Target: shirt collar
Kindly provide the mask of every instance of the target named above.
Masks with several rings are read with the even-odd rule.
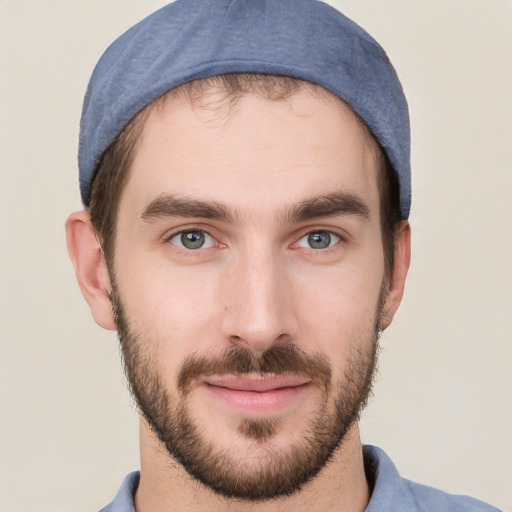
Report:
[[[365,512],[380,512],[384,510],[392,510],[396,512],[405,511],[410,512],[416,510],[416,503],[407,485],[407,481],[402,479],[392,461],[382,449],[367,444],[363,449],[365,468],[368,480],[373,487],[372,495]],[[134,501],[134,496],[140,480],[140,471],[135,471],[126,476],[114,500],[99,512],[135,512]]]

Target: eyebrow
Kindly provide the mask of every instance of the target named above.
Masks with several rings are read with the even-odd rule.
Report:
[[[203,218],[227,222],[232,222],[235,216],[229,211],[227,207],[220,203],[208,201],[209,202],[188,198],[180,197],[173,195],[160,195],[148,204],[144,209],[141,216],[144,221],[149,222],[160,218],[177,217]]]
[[[152,201],[144,208],[141,217],[145,222],[171,217],[202,218],[229,223],[233,223],[240,216],[236,211],[232,212],[228,207],[221,203],[213,201],[206,201],[173,195],[160,195]],[[298,223],[317,218],[344,215],[352,215],[369,221],[370,216],[370,210],[367,204],[359,197],[352,193],[336,192],[324,196],[316,197],[305,200],[284,210],[284,214],[278,214],[278,220],[291,223]]]
[[[327,195],[306,200],[290,208],[285,216],[290,222],[295,223],[301,222],[321,217],[332,217],[342,215],[347,215],[359,217],[365,220],[369,220],[370,216],[370,209],[366,203],[359,197],[352,193],[336,192]]]

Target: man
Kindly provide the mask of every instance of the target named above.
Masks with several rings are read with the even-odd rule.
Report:
[[[141,414],[141,472],[129,475],[107,511],[212,510],[338,510],[350,511],[496,510],[468,497],[454,496],[401,479],[385,452],[373,447],[362,447],[356,422],[371,390],[379,333],[391,323],[402,297],[410,257],[410,229],[407,221],[410,203],[409,125],[406,102],[398,79],[383,50],[367,33],[333,9],[315,0],[180,0],[151,15],[119,38],[101,57],[88,87],[82,116],[80,146],[80,186],[85,209],[70,216],[67,223],[68,246],[82,290],[98,325],[118,331],[128,379]]]

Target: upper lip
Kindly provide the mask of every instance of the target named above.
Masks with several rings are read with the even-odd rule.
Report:
[[[278,389],[290,387],[297,387],[308,383],[309,379],[302,377],[291,375],[261,375],[257,374],[252,376],[237,376],[233,375],[215,376],[210,376],[203,381],[207,384],[213,386],[221,387],[237,391],[243,391],[266,392]]]

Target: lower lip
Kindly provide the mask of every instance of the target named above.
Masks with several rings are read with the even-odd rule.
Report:
[[[204,387],[210,395],[226,405],[230,408],[247,415],[253,415],[280,412],[297,402],[309,388],[311,384],[305,384],[297,386],[280,388],[262,392],[239,390],[212,385],[205,383]]]

